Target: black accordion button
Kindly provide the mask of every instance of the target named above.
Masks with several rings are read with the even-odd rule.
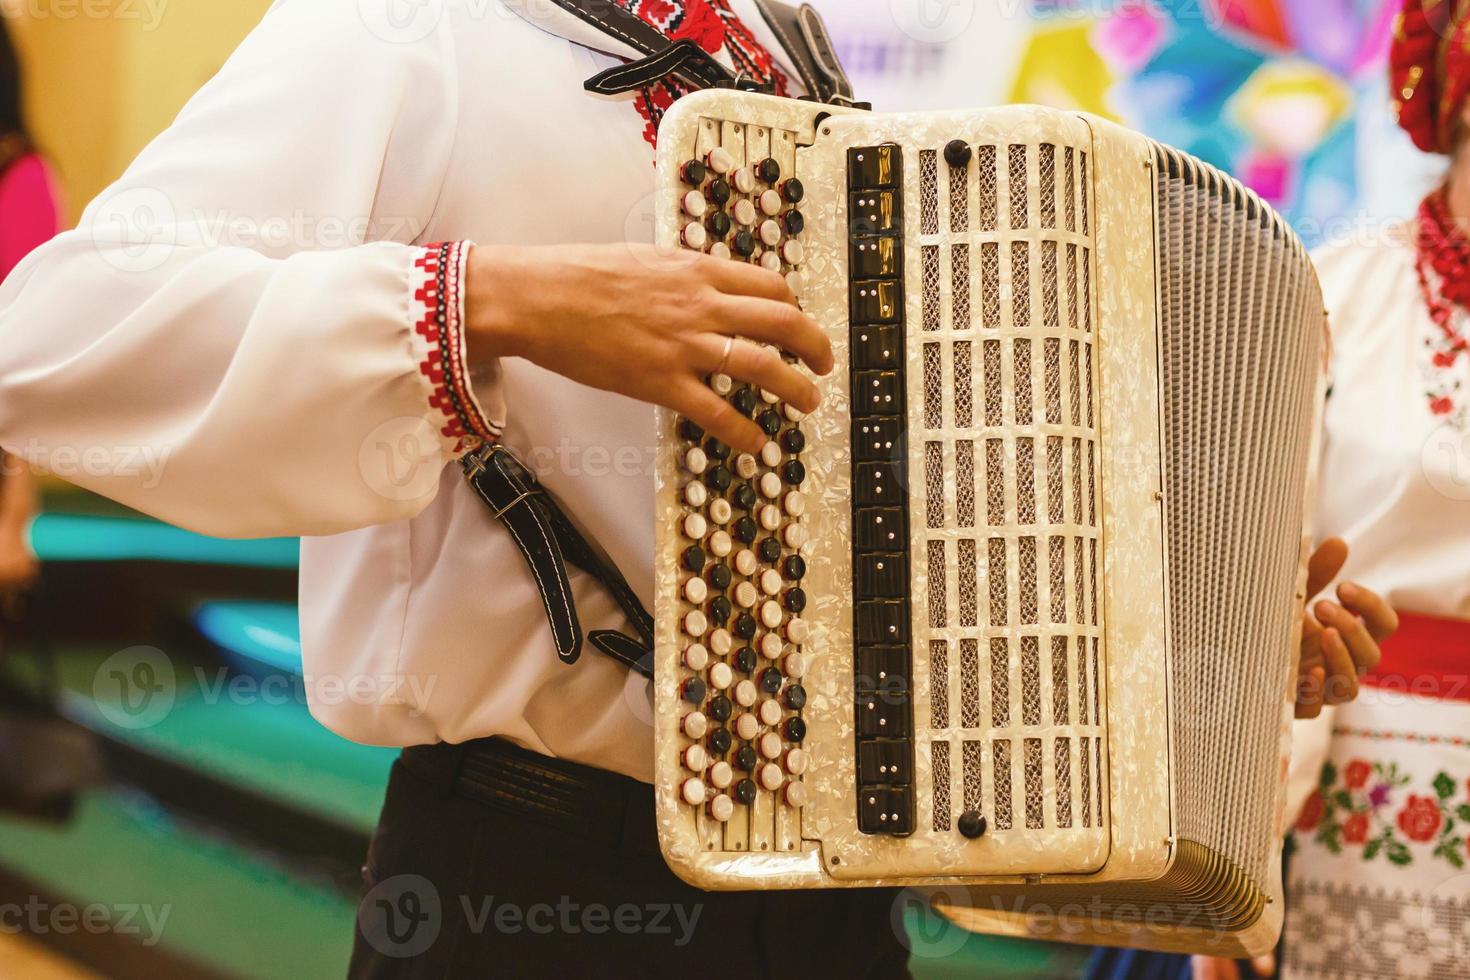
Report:
[[[788,580],[799,581],[804,577],[806,570],[806,565],[804,559],[798,555],[791,555],[783,564],[782,570],[784,575]]]
[[[730,247],[733,253],[742,257],[747,258],[752,255],[755,249],[755,239],[753,234],[748,230],[743,229],[735,233],[730,243]]]
[[[895,460],[902,458],[902,428],[900,420],[896,418],[865,418],[854,427],[853,440],[853,453],[859,461],[869,461],[886,459]]]
[[[781,688],[783,677],[778,668],[770,667],[761,672],[759,680],[761,690],[767,694],[776,694]]]
[[[856,578],[861,595],[880,597],[900,597],[906,594],[905,556],[901,553],[862,553],[857,558]]]
[[[805,437],[801,430],[793,426],[781,435],[781,446],[787,452],[793,454],[800,454],[805,448],[806,442]]]
[[[902,213],[901,198],[893,191],[862,191],[849,195],[850,232],[855,237],[877,236],[892,232],[900,225]]]
[[[768,564],[773,565],[780,559],[782,549],[779,541],[774,538],[766,538],[761,541],[757,547],[757,553],[759,558]]]
[[[905,602],[890,600],[869,600],[859,603],[857,614],[857,639],[859,644],[884,644],[900,642],[906,634],[905,625]]]
[[[707,229],[712,237],[717,240],[723,240],[729,235],[732,227],[732,221],[728,214],[722,211],[714,211],[707,216],[705,224]]]
[[[867,325],[853,328],[850,347],[853,367],[858,370],[869,369],[891,369],[900,367],[902,351],[898,328],[894,326]]]
[[[858,743],[858,778],[860,785],[891,784],[905,785],[910,783],[909,772],[910,747],[908,742],[876,740]]]
[[[710,588],[716,591],[724,592],[730,586],[732,579],[732,572],[726,564],[713,564],[706,573],[706,579]]]
[[[783,724],[783,733],[789,742],[799,744],[804,741],[807,730],[806,722],[799,718],[790,718]]]
[[[696,545],[691,545],[682,552],[681,560],[687,570],[697,573],[703,570],[706,558],[703,549]]]
[[[741,509],[747,511],[754,509],[760,501],[755,489],[750,484],[741,484],[732,492],[732,503]]]
[[[705,191],[706,198],[715,205],[722,207],[729,202],[731,195],[731,188],[729,183],[724,177],[718,177],[711,181]]]
[[[714,755],[723,755],[729,752],[732,746],[732,735],[728,729],[719,728],[712,731],[708,737],[708,748]]]
[[[904,512],[897,508],[865,508],[855,513],[855,534],[857,547],[862,550],[881,550],[905,547],[906,535]]]
[[[745,544],[750,544],[754,542],[758,533],[756,524],[748,515],[736,521],[733,530],[735,538]]]
[[[848,164],[849,186],[862,189],[897,188],[900,178],[902,158],[901,148],[893,144],[871,147],[856,147],[848,149]]]
[[[716,722],[726,722],[730,717],[733,710],[732,701],[722,694],[711,699],[707,707],[707,715]]]
[[[803,589],[798,588],[794,588],[787,591],[784,598],[784,603],[787,610],[795,614],[800,614],[806,608],[807,602],[807,597]]]
[[[701,160],[689,160],[681,166],[681,176],[685,183],[698,187],[705,181],[708,171],[706,166]]]
[[[900,646],[866,646],[858,648],[854,678],[857,697],[876,695],[890,698],[905,699],[909,690],[909,661],[906,649]]]
[[[902,318],[903,296],[901,283],[891,280],[859,280],[852,284],[850,292],[850,306],[851,322],[853,326],[895,324]]]
[[[698,442],[704,435],[704,430],[696,423],[689,419],[681,419],[678,424],[678,432],[682,439],[692,442]]]
[[[731,403],[744,417],[750,417],[756,407],[757,395],[755,391],[748,387],[742,387],[731,396]]]
[[[718,493],[722,493],[730,487],[733,479],[730,470],[723,466],[717,465],[709,469],[705,475],[705,483],[712,490]]]
[[[731,603],[727,597],[720,595],[709,601],[708,614],[711,622],[721,624],[727,621],[732,613]]]
[[[799,711],[805,706],[807,697],[804,688],[798,684],[792,684],[785,691],[783,695],[783,702],[788,709]]]
[[[880,693],[866,696],[858,700],[856,708],[857,733],[859,738],[890,738],[903,739],[909,737],[910,707],[907,697]]]
[[[756,176],[763,182],[770,185],[776,185],[780,179],[782,171],[779,162],[772,158],[766,158],[756,166]]]
[[[781,217],[781,226],[789,236],[799,236],[805,229],[805,220],[803,214],[794,208],[783,213]]]
[[[761,413],[757,421],[759,426],[766,435],[774,437],[780,432],[782,423],[781,416],[776,412],[772,410],[768,410]]]
[[[909,787],[881,788],[865,788],[859,789],[858,823],[862,833],[904,836],[913,832],[913,797]]]
[[[733,632],[740,638],[748,641],[755,636],[757,629],[757,621],[749,612],[742,612],[736,619]]]
[[[731,451],[728,445],[717,439],[712,438],[706,441],[705,448],[706,455],[711,459],[721,461],[728,459],[730,455]]]
[[[735,653],[735,668],[746,674],[752,674],[757,665],[757,653],[751,646],[744,646]]]
[[[745,805],[751,805],[756,801],[758,793],[757,787],[753,781],[745,778],[734,787],[734,794],[737,801]]]
[[[786,484],[798,487],[804,482],[806,475],[806,468],[800,460],[789,460],[781,467],[781,477]]]
[[[866,237],[855,240],[850,250],[851,274],[853,278],[864,278],[883,279],[900,277],[903,269],[903,251],[901,239],[894,237]]]
[[[967,167],[973,157],[973,151],[969,144],[963,140],[955,139],[946,144],[943,153],[944,159],[949,166],[958,169]]]
[[[756,750],[748,744],[742,746],[736,751],[735,760],[736,766],[745,772],[753,771],[758,763],[758,756]]]
[[[977,810],[968,810],[960,815],[957,824],[958,831],[965,837],[972,840],[982,837],[987,829],[987,821]]]
[[[784,200],[791,204],[800,204],[805,196],[804,186],[800,179],[793,177],[783,182],[780,187],[780,191]]]
[[[684,682],[681,691],[682,698],[689,703],[697,705],[703,702],[707,691],[706,683],[698,678],[692,678]]]
[[[902,499],[902,487],[899,480],[900,470],[897,465],[887,462],[878,463],[857,463],[853,491],[853,501],[860,506],[880,505],[897,502]]]

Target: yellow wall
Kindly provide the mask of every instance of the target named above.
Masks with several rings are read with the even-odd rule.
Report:
[[[164,128],[201,84],[212,76],[269,5],[269,0],[0,0],[26,72],[28,120],[36,137],[59,171],[70,213],[74,215],[121,172],[144,145]]]

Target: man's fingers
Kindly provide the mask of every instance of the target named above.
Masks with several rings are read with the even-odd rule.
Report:
[[[1374,640],[1381,642],[1396,632],[1399,626],[1398,615],[1388,602],[1376,593],[1358,584],[1349,582],[1339,585],[1338,593],[1343,605],[1349,610],[1363,618]]]
[[[1322,542],[1311,557],[1309,562],[1307,592],[1308,599],[1315,597],[1337,576],[1346,562],[1348,555],[1348,547],[1342,539],[1333,537]]]
[[[1329,705],[1338,705],[1350,702],[1358,696],[1358,674],[1357,667],[1340,633],[1334,627],[1328,627],[1322,634],[1321,643],[1326,674],[1324,687],[1323,702]]]
[[[714,393],[708,386],[697,380],[691,378],[672,386],[669,396],[668,407],[697,423],[711,435],[740,452],[758,453],[768,439],[755,423],[740,414],[730,402]]]
[[[826,375],[832,371],[834,363],[830,342],[815,320],[794,306],[746,297],[727,297],[715,304],[715,318],[707,327],[723,334],[741,336],[773,345],[798,357],[817,375]]]
[[[1276,971],[1276,958],[1274,953],[1253,958],[1250,962],[1251,967],[1255,972],[1256,976],[1265,978],[1273,976]]]
[[[761,298],[795,306],[797,301],[784,276],[755,264],[710,258],[706,263],[701,263],[700,270],[708,282],[721,292],[729,295]]]
[[[1315,604],[1315,611],[1324,623],[1336,629],[1352,657],[1359,677],[1376,668],[1381,658],[1381,653],[1364,620],[1336,603],[1325,599]]]
[[[1299,719],[1311,719],[1319,716],[1323,706],[1323,690],[1325,686],[1325,669],[1321,666],[1315,666],[1301,674],[1298,681],[1298,689],[1295,716]]]
[[[815,385],[797,369],[785,362],[775,349],[738,338],[723,337],[716,334],[706,334],[696,340],[702,359],[697,369],[710,374],[720,369],[731,378],[750,383],[773,394],[806,414],[815,411],[820,402],[820,395]],[[724,353],[728,342],[729,356]]]

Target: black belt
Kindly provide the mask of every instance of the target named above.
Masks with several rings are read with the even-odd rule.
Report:
[[[406,748],[399,759],[407,770],[441,790],[561,834],[576,836],[605,847],[620,847],[651,854],[659,854],[652,787],[622,775],[547,756],[519,747],[502,738],[492,737],[457,745],[443,743]]]
[[[489,445],[464,457],[461,462],[470,485],[507,528],[529,566],[545,608],[559,657],[569,665],[579,660],[583,638],[566,568],[566,561],[592,575],[612,594],[637,634],[636,638],[614,630],[593,630],[588,637],[596,648],[642,675],[652,679],[653,619],[616,567],[575,526],[553,497],[540,485],[534,474],[503,446]]]

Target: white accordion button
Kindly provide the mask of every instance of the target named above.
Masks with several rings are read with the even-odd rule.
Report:
[[[708,587],[703,579],[695,577],[690,579],[686,582],[684,591],[687,599],[690,603],[697,605],[703,603],[708,596]]]
[[[735,561],[736,570],[741,574],[745,576],[750,576],[754,574],[758,567],[758,562],[754,553],[750,549],[745,549],[736,554]]]
[[[767,660],[774,660],[781,656],[784,644],[779,634],[775,633],[767,633],[760,639],[760,647],[761,653]]]
[[[738,682],[733,693],[734,699],[741,707],[752,707],[758,698],[759,692],[754,682],[747,678]],[[748,738],[754,736],[741,736]]]
[[[804,260],[804,247],[800,241],[796,239],[788,239],[782,247],[782,257],[788,264],[795,265],[800,265]]]
[[[788,420],[794,423],[798,423],[804,420],[806,414],[788,403],[783,408],[784,413]]]
[[[695,541],[702,540],[708,529],[707,521],[702,515],[695,513],[686,516],[682,526],[686,536]]]
[[[724,823],[732,818],[734,811],[734,804],[728,795],[720,794],[711,799],[707,807],[708,815],[717,822]]]
[[[703,474],[708,466],[708,458],[704,450],[698,447],[693,447],[686,452],[684,460],[686,469],[693,474],[698,475]]]
[[[698,806],[704,802],[706,791],[703,782],[697,778],[692,778],[685,781],[681,788],[681,796],[687,805]]]
[[[791,523],[785,529],[782,536],[784,544],[793,549],[800,549],[806,542],[808,537],[806,528],[802,525],[797,523]]]
[[[800,808],[804,806],[808,798],[807,791],[803,783],[792,781],[786,787],[784,796],[786,804],[794,808]]]
[[[766,505],[760,509],[760,523],[763,528],[768,531],[774,531],[779,529],[782,523],[782,516],[780,508],[774,505]]]
[[[736,717],[735,730],[738,737],[747,741],[752,740],[759,734],[759,720],[752,714],[746,713]]]
[[[729,523],[733,516],[731,503],[723,498],[716,498],[709,503],[709,516],[715,523],[723,525]]]
[[[684,226],[681,235],[684,244],[691,249],[702,252],[708,244],[709,236],[707,231],[703,224],[697,221],[691,221]]]
[[[780,256],[774,251],[767,251],[761,255],[760,264],[764,269],[771,272],[780,272],[782,265]]]
[[[733,381],[727,374],[715,374],[711,376],[710,383],[711,388],[718,394],[722,396],[728,396],[733,389]]]
[[[727,663],[717,662],[709,670],[710,685],[719,690],[726,690],[734,680],[733,670]]]
[[[783,747],[782,739],[776,732],[767,732],[759,738],[758,743],[759,751],[765,758],[774,760],[780,757]]]
[[[806,771],[808,762],[805,751],[799,748],[794,748],[786,753],[785,764],[787,771],[793,775],[801,775]]]
[[[707,629],[708,625],[705,615],[700,610],[691,610],[684,618],[684,630],[693,637],[703,636]]]
[[[781,195],[775,189],[768,189],[760,195],[760,210],[767,215],[773,217],[779,214],[783,205]]]
[[[731,182],[735,190],[742,194],[750,194],[755,190],[756,184],[755,176],[750,167],[740,167],[733,172]]]
[[[749,609],[754,606],[759,596],[755,585],[747,581],[742,581],[737,585],[734,593],[737,604],[743,608]]]
[[[780,574],[773,569],[766,569],[762,574],[760,578],[760,583],[762,590],[768,595],[774,596],[780,592],[782,585],[782,580]]]
[[[784,777],[780,767],[772,763],[768,763],[760,766],[759,781],[762,787],[769,791],[775,791],[781,788],[784,781]]]
[[[701,712],[695,711],[685,717],[681,726],[686,736],[695,739],[702,739],[708,732],[708,718]]]
[[[709,770],[708,777],[711,784],[718,789],[726,789],[733,781],[733,769],[729,763],[722,760],[716,762]]]
[[[769,498],[773,499],[780,495],[782,488],[782,482],[779,476],[774,473],[768,472],[761,477],[760,484],[760,489],[763,495]]]
[[[784,499],[785,510],[790,515],[794,517],[799,517],[805,513],[805,496],[799,491],[793,491],[787,493]]]
[[[717,530],[710,537],[709,544],[711,552],[717,557],[727,557],[733,548],[733,542],[727,531]]]
[[[683,202],[683,208],[686,213],[695,218],[703,218],[707,210],[707,202],[703,194],[696,190],[691,190],[684,195]]]
[[[708,664],[709,654],[707,649],[703,644],[693,643],[684,651],[683,660],[686,667],[695,672],[702,672]]]
[[[762,446],[761,453],[761,461],[768,467],[774,468],[780,464],[782,457],[782,451],[779,446],[775,441],[768,441]]]
[[[778,223],[773,220],[766,220],[759,226],[759,237],[763,244],[774,249],[781,241],[782,232]],[[773,253],[778,267],[781,257]]]
[[[733,648],[733,638],[729,631],[721,627],[711,632],[710,637],[710,647],[717,656],[727,656]]]
[[[805,278],[799,271],[793,271],[787,274],[786,279],[787,285],[793,296],[800,298],[803,295],[805,286]]]
[[[783,714],[781,705],[773,699],[766,699],[759,705],[758,712],[760,721],[768,727],[773,727],[780,723]]]
[[[684,752],[683,759],[684,766],[694,772],[701,774],[708,764],[708,753],[701,744],[690,745]]]
[[[742,225],[749,226],[754,224],[758,217],[755,205],[749,199],[742,199],[733,204],[732,213],[735,221]]]
[[[809,628],[806,622],[799,618],[793,617],[787,624],[786,629],[787,639],[794,644],[801,644],[805,642],[809,635]]]
[[[807,666],[805,654],[797,652],[789,655],[783,660],[783,669],[785,674],[792,679],[799,679],[804,676]]]
[[[734,157],[722,147],[716,147],[707,154],[706,161],[709,168],[719,175],[728,175],[735,166]]]
[[[746,480],[752,479],[758,471],[758,464],[754,456],[747,453],[737,457],[735,466],[737,475]]]
[[[760,611],[760,619],[763,625],[770,629],[774,629],[779,626],[783,618],[783,613],[779,604],[774,601],[768,601],[762,604]]]
[[[766,389],[760,389],[760,398],[768,405],[773,405],[779,402],[780,396]]]
[[[708,254],[712,257],[721,260],[728,260],[733,256],[728,245],[722,241],[716,241],[709,247]]]
[[[699,508],[704,506],[708,500],[708,492],[704,484],[692,480],[685,488],[685,498],[688,505],[694,508]]]

